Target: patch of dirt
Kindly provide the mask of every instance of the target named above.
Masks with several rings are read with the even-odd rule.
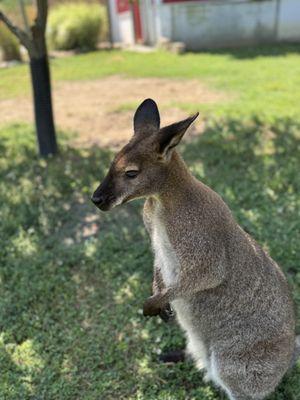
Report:
[[[54,83],[53,89],[55,120],[58,127],[63,130],[70,130],[79,134],[74,138],[74,144],[78,146],[96,145],[118,147],[128,141],[132,134],[132,120],[135,107],[146,98],[150,97],[156,100],[161,110],[162,118],[162,125],[169,124],[187,116],[187,113],[173,105],[177,103],[213,103],[228,99],[226,94],[209,89],[197,80],[189,80],[154,78],[126,78],[118,76],[112,76],[101,79],[90,81],[62,82]],[[33,118],[32,102],[30,97],[0,100],[1,116],[1,124],[19,121],[32,122]],[[193,128],[194,132],[202,130],[201,117]]]

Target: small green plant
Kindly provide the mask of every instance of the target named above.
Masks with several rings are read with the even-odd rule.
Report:
[[[20,48],[19,45],[18,41],[12,33],[1,23],[0,26],[0,51],[2,55],[3,56],[1,58],[5,61],[17,60],[21,60]]]
[[[96,48],[97,43],[103,29],[105,29],[105,12],[104,8],[97,4],[71,3],[62,4],[54,8],[50,13],[47,31],[47,35],[50,47],[57,50],[69,50],[73,49],[88,50]]]

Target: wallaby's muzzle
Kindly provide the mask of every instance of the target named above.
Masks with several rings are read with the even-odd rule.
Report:
[[[94,194],[91,199],[94,204],[100,209],[103,211],[108,211],[111,207],[111,205],[115,199],[115,197],[113,196],[105,197],[107,196],[99,195],[97,196]]]
[[[101,184],[95,191],[91,199],[91,200],[99,209],[103,211],[107,211],[111,209],[115,202],[116,198],[115,194],[113,192],[113,186],[111,180],[107,177],[106,177]]]
[[[99,191],[97,194],[98,188],[93,195],[91,199],[94,204],[101,210],[103,211],[107,211],[111,209],[113,204],[115,200],[116,199],[114,195],[107,195],[99,193]]]

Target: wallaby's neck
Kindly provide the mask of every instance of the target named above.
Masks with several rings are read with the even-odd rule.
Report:
[[[181,202],[187,199],[192,190],[195,183],[195,179],[188,169],[184,161],[178,153],[174,151],[171,159],[168,166],[168,170],[166,178],[165,183],[163,187],[158,195],[158,200],[165,206],[176,205],[176,203]]]

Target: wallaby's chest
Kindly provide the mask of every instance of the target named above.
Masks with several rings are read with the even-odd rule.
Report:
[[[158,265],[161,271],[164,282],[166,286],[170,286],[176,282],[178,278],[180,267],[179,261],[174,248],[170,241],[165,225],[163,221],[158,212],[154,212],[152,220],[152,232],[151,237],[153,250],[154,252],[156,265]]]

